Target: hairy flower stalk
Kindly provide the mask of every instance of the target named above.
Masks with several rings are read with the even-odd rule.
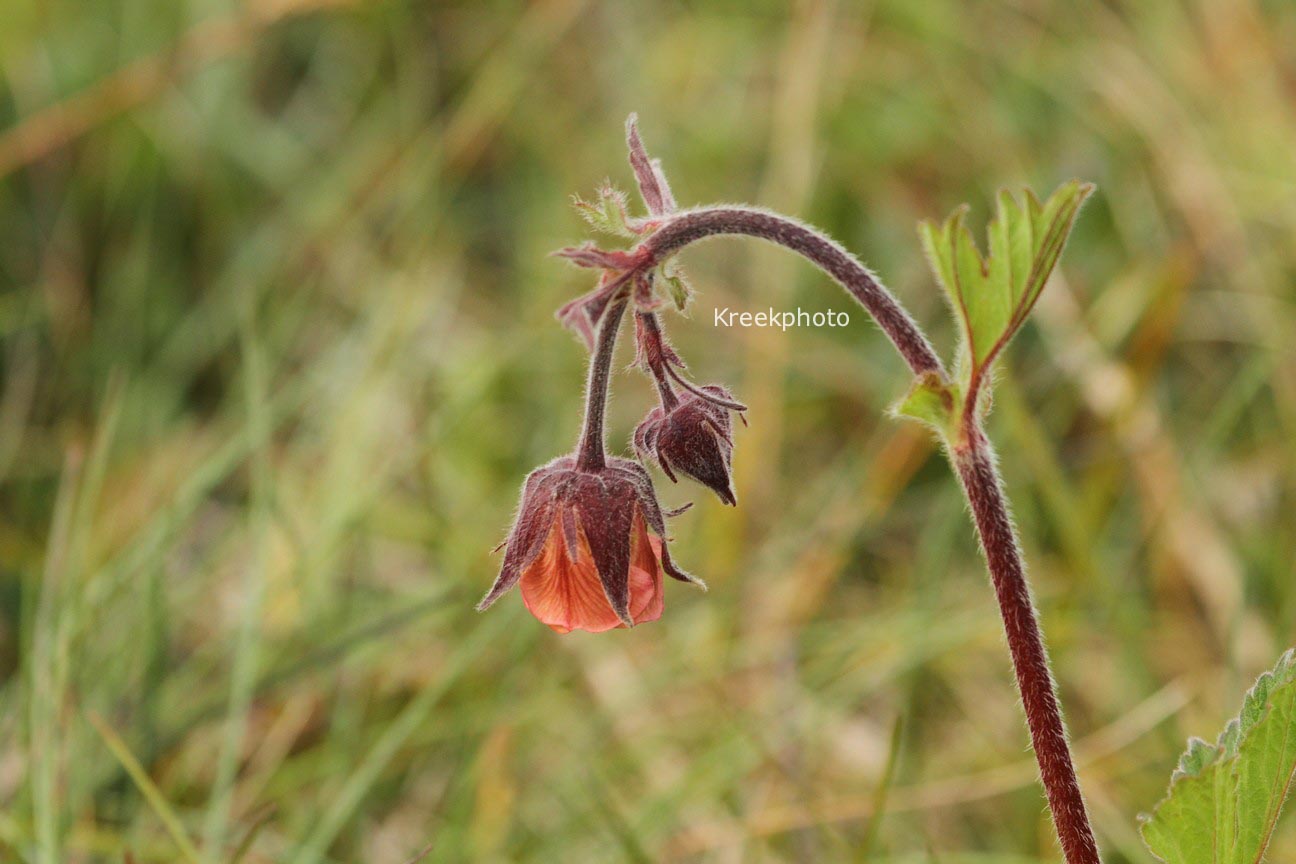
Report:
[[[586,471],[596,471],[605,468],[604,437],[604,420],[608,398],[609,382],[614,347],[627,300],[614,300],[603,316],[604,320],[599,329],[595,352],[591,359],[587,383],[585,415],[581,438],[578,447],[577,468]]]
[[[988,369],[1030,310],[1061,251],[1078,208],[1093,187],[1073,180],[1042,204],[1028,193],[1024,207],[1003,192],[999,215],[990,228],[991,259],[982,259],[964,230],[960,210],[940,229],[924,225],[926,249],[961,321],[963,342],[952,379],[929,341],[893,295],[849,252],[818,230],[770,211],[734,205],[679,211],[659,163],[646,155],[633,115],[626,125],[630,159],[649,216],[641,219],[628,216],[625,196],[605,184],[596,203],[576,202],[592,227],[637,242],[629,251],[606,251],[589,244],[557,253],[577,265],[601,271],[599,288],[561,308],[558,318],[580,336],[592,351],[585,423],[575,464],[578,471],[610,471],[603,449],[603,419],[615,335],[627,304],[634,306],[639,363],[655,382],[661,402],[635,431],[634,446],[644,461],[653,461],[674,481],[673,468],[712,488],[727,504],[735,502],[728,475],[733,441],[729,412],[745,410],[722,385],[695,386],[678,372],[685,365],[665,339],[658,311],[669,300],[682,311],[691,293],[673,258],[696,241],[730,234],[758,238],[800,254],[833,278],[871,315],[915,374],[914,386],[893,411],[931,426],[941,439],[966,496],[998,600],[1026,718],[1051,813],[1067,864],[1101,864],[1072,760],[1047,655],[992,447],[981,426],[988,401]],[[648,511],[657,512],[649,480],[638,463],[613,458],[614,469],[634,478],[634,491]],[[624,625],[634,624],[635,611],[622,582],[605,581],[608,600]],[[514,560],[538,543],[524,529],[529,490],[509,544]],[[694,580],[671,566],[664,544],[653,539],[653,555],[643,554],[643,569],[655,572],[654,559],[676,579]],[[505,566],[482,608],[508,589],[519,565],[506,556]],[[660,614],[660,592],[638,603],[650,620]],[[583,629],[608,629],[608,619],[592,615]],[[551,621],[536,613],[557,630],[572,629],[570,620]],[[649,520],[661,538],[661,517]]]
[[[663,408],[668,411],[674,408],[678,403],[678,398],[670,378],[670,359],[674,354],[665,343],[657,313],[651,311],[638,313],[636,319],[639,354],[638,362],[649,372],[658,390],[660,400]]]
[[[627,303],[622,287],[615,288],[601,317],[587,385],[585,419],[576,455],[561,457],[533,471],[525,481],[515,523],[504,543],[505,557],[498,577],[477,608],[484,611],[519,583],[526,607],[541,621],[561,634],[580,629],[595,633],[658,619],[664,607],[661,573],[705,589],[704,583],[674,565],[666,545],[665,518],[684,511],[665,512],[660,507],[649,475],[641,465],[628,459],[606,457],[604,450],[604,419],[615,340]]]

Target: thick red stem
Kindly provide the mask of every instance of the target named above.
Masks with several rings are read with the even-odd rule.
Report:
[[[965,447],[953,450],[952,459],[970,505],[998,600],[1034,750],[1056,830],[1067,864],[1102,864],[1074,768],[1048,658],[1025,573],[1022,558],[990,443],[979,429],[972,428]]]

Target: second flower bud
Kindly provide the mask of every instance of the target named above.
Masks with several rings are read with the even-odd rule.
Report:
[[[720,385],[706,385],[693,392],[685,391],[671,408],[654,407],[635,430],[634,446],[641,459],[655,461],[672,482],[678,482],[675,472],[680,472],[713,490],[721,500],[730,505],[737,505],[731,479],[731,461],[733,445],[730,409],[719,402],[734,403],[732,393]]]

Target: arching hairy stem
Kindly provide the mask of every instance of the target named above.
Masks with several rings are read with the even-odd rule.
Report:
[[[1067,864],[1101,864],[1073,763],[1043,639],[1033,605],[1019,547],[989,441],[981,431],[976,410],[961,411],[955,428],[945,430],[952,465],[967,497],[998,600],[1028,726],[1053,820]],[[674,213],[635,250],[637,266],[649,270],[696,241],[722,235],[741,235],[759,238],[797,252],[829,274],[870,313],[920,381],[942,397],[949,392],[947,375],[937,354],[907,312],[869,270],[841,246],[811,227],[771,212],[743,207],[712,207]]]
[[[794,220],[767,211],[738,207],[716,207],[679,212],[645,241],[639,249],[650,253],[653,262],[659,262],[698,240],[721,235],[743,235],[759,238],[799,253],[831,276],[869,312],[909,365],[916,376],[934,372],[944,379],[945,373],[939,357],[913,320],[894,297],[863,264],[837,243],[822,233]]]

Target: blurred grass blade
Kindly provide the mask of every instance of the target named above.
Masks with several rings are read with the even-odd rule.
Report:
[[[250,852],[257,837],[261,831],[271,820],[275,816],[277,807],[267,806],[256,817],[253,822],[247,829],[243,838],[235,849],[229,860],[229,864],[240,864]]]
[[[121,412],[123,386],[118,376],[111,375],[88,458],[79,446],[69,447],[59,488],[39,587],[30,593],[37,598],[35,610],[24,610],[24,618],[31,621],[32,646],[27,684],[30,757],[33,765],[31,791],[36,830],[38,862],[62,862],[63,828],[61,824],[68,797],[57,776],[60,765],[68,758],[69,736],[61,716],[73,673],[70,663],[71,643],[82,628],[82,618],[86,611],[84,570],[95,524],[94,518]]]
[[[633,825],[629,823],[615,799],[612,786],[598,770],[596,765],[592,765],[587,775],[593,794],[590,798],[604,828],[612,834],[626,861],[636,864],[650,864],[655,859],[648,852]]]
[[[264,29],[285,17],[302,14],[338,4],[341,0],[297,0],[252,6],[259,14],[248,15],[245,11],[201,22],[165,51],[135,60],[68,98],[22,119],[0,133],[0,178],[27,164],[37,161],[116,116],[151,100],[177,84],[178,80],[231,53],[252,44]]]
[[[162,823],[185,858],[193,864],[198,864],[200,856],[179,818],[125,743],[95,712],[88,712],[87,718],[125,770]]]
[[[353,816],[364,797],[399,750],[413,733],[427,722],[433,708],[482,650],[514,624],[510,615],[496,615],[483,619],[448,657],[444,670],[438,680],[418,693],[389,724],[357,767],[347,778],[318,823],[290,859],[295,864],[307,864],[321,860],[334,840]]]
[[[427,859],[435,847],[435,841],[431,841],[420,850],[411,858],[406,860],[403,864],[417,864]]]
[[[902,747],[904,727],[904,715],[896,715],[890,738],[887,757],[882,776],[875,791],[871,813],[861,842],[857,860],[861,862],[868,861],[876,844],[882,821],[885,815],[890,791],[894,783],[899,756]]]
[[[80,460],[69,451],[54,506],[45,560],[39,583],[23,594],[35,608],[23,608],[23,620],[28,623],[29,639],[26,668],[29,782],[38,864],[58,864],[61,857],[60,814],[57,775],[61,749],[58,720],[66,686],[66,665],[59,636],[67,631],[60,622],[64,606],[60,595],[76,490],[81,472]]]
[[[243,601],[242,618],[237,633],[225,726],[203,833],[206,861],[215,861],[226,841],[233,785],[246,735],[248,718],[261,661],[262,628],[261,619],[266,591],[273,485],[273,477],[268,450],[271,424],[263,348],[257,340],[253,310],[245,311],[241,337],[244,359],[245,399],[252,452],[251,464],[252,484],[249,532],[253,547],[241,594]]]

